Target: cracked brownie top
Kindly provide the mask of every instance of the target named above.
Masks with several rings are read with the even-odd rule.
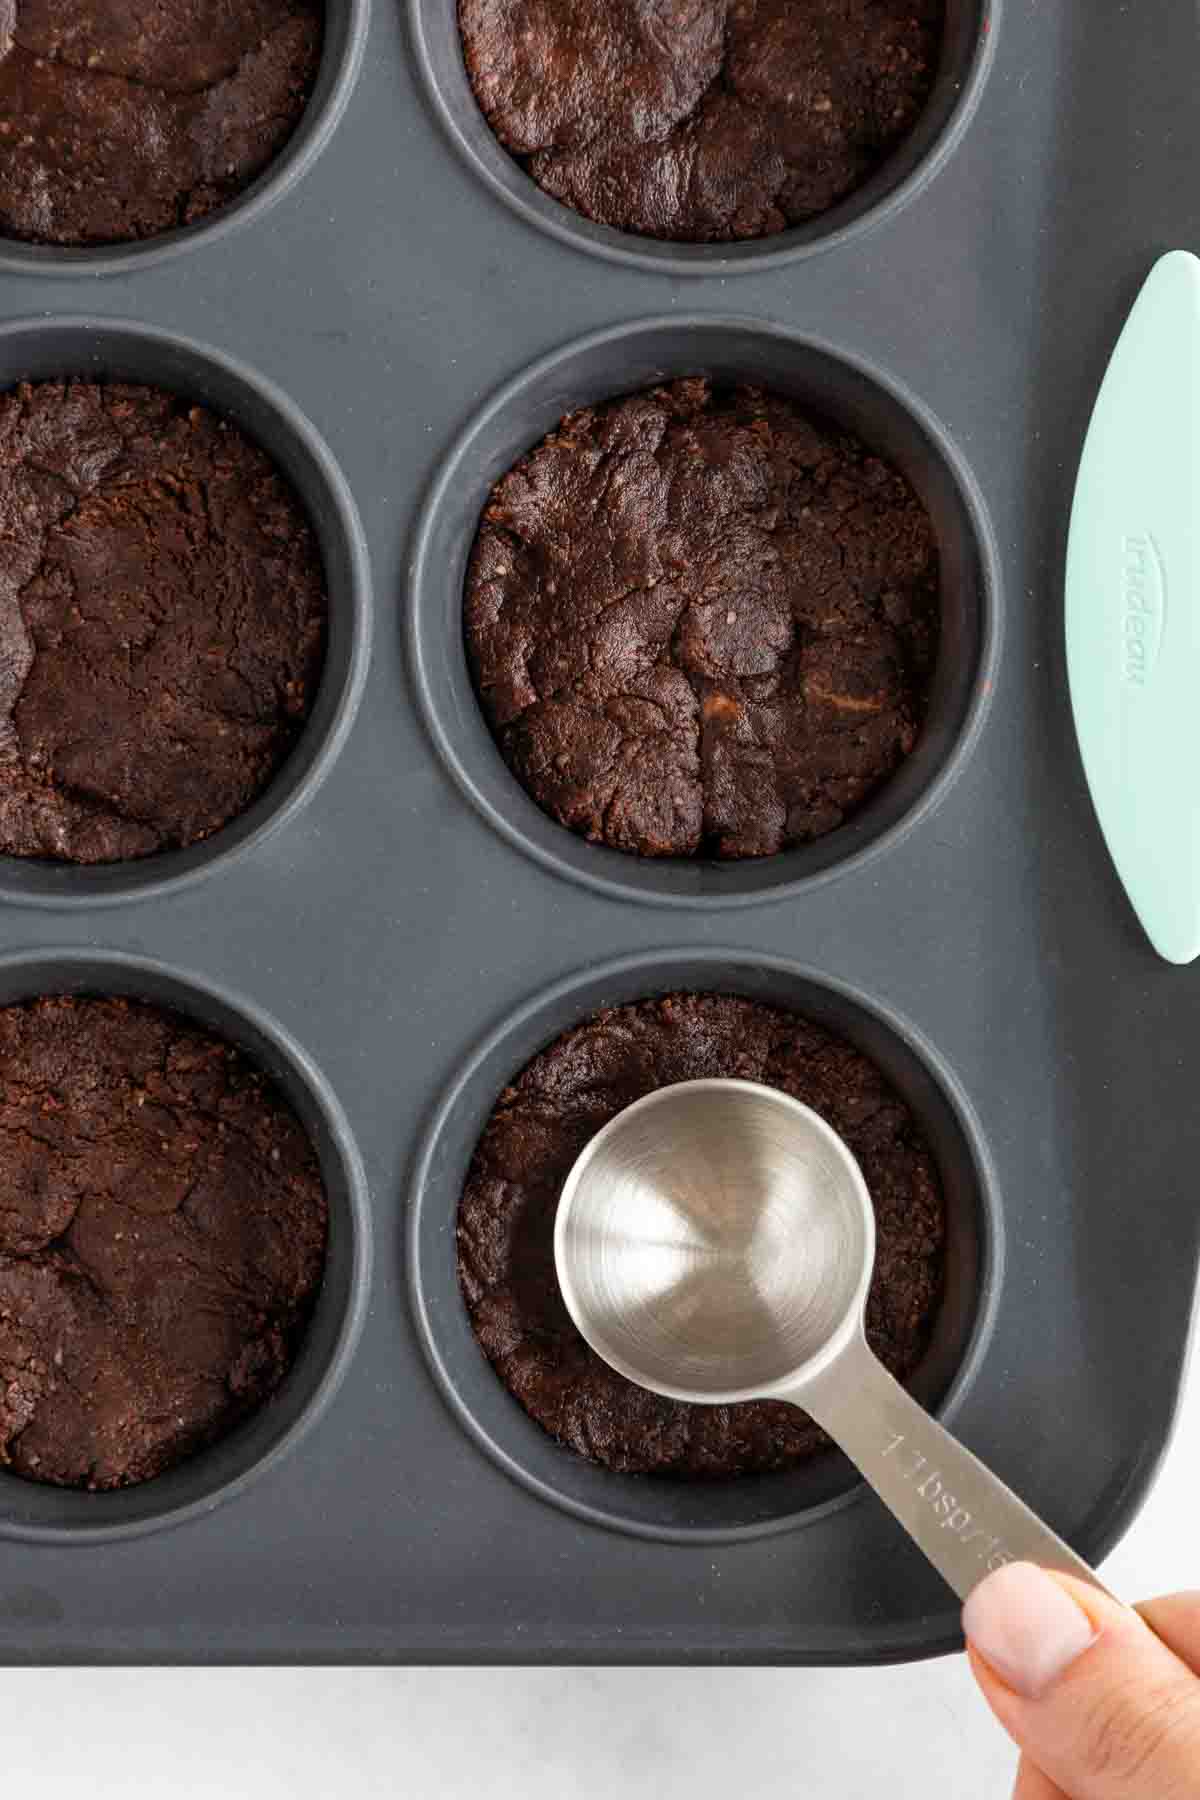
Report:
[[[201,840],[249,806],[286,756],[313,704],[323,662],[327,609],[320,549],[300,503],[269,457],[232,425],[159,389],[113,383],[47,382],[0,397],[0,853],[94,863],[137,857]]]
[[[574,210],[611,227],[657,238],[699,242],[760,238],[816,217],[862,184],[909,133],[932,91],[944,27],[944,0],[458,0],[466,66],[479,104],[499,139],[544,190]]]
[[[271,1395],[295,1357],[320,1284],[327,1238],[327,1204],[316,1157],[306,1134],[279,1094],[232,1046],[172,1014],[128,1000],[63,997],[0,1008],[0,1464],[32,1480],[97,1489],[125,1486],[152,1477],[219,1437]]]
[[[81,247],[140,240],[201,219],[245,188],[281,150],[297,126],[315,84],[320,59],[324,14],[323,0],[94,0],[0,0],[0,234],[37,243]]]
[[[560,1191],[573,1162],[593,1136],[625,1107],[660,1087],[687,1080],[720,1077],[764,1082],[814,1107],[843,1137],[861,1166],[876,1216],[877,1248],[866,1318],[867,1335],[877,1355],[902,1380],[917,1368],[927,1347],[942,1294],[947,1216],[939,1176],[919,1123],[879,1069],[857,1048],[788,1010],[724,993],[677,993],[603,1010],[561,1035],[518,1073],[500,1095],[474,1152],[457,1215],[458,1278],[476,1338],[503,1383],[541,1426],[571,1448],[613,1470],[685,1478],[726,1477],[799,1466],[830,1441],[799,1408],[774,1400],[708,1407],[673,1401],[637,1387],[608,1366],[583,1340],[568,1314],[556,1277],[553,1236]]]
[[[903,476],[846,432],[813,420],[788,400],[747,387],[721,393],[698,377],[571,414],[497,483],[483,516],[466,579],[467,646],[483,708],[505,758],[530,795],[551,817],[594,842],[645,856],[760,857],[819,837],[841,824],[884,783],[917,742],[936,656],[939,626],[938,560],[930,518]]]

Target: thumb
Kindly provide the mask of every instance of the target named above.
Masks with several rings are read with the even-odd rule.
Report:
[[[1083,1582],[1016,1562],[991,1575],[970,1594],[963,1616],[972,1669],[993,1711],[1028,1758],[1073,1800],[1195,1800],[1200,1793],[1200,1679],[1152,1633],[1139,1615]]]

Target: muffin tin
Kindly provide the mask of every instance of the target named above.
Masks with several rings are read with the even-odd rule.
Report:
[[[0,867],[0,1001],[50,991],[110,991],[167,1001],[234,1036],[273,1072],[315,1136],[333,1203],[332,1261],[311,1339],[277,1401],[214,1450],[140,1490],[85,1497],[0,1477],[0,1659],[5,1661],[410,1660],[873,1662],[943,1652],[960,1641],[954,1600],[837,1458],[790,1476],[702,1489],[612,1477],[561,1452],[510,1401],[474,1349],[453,1278],[453,1209],[476,1134],[500,1085],[538,1046],[600,1004],[682,986],[738,991],[795,1005],[869,1049],[919,1113],[939,1156],[952,1222],[949,1296],[920,1392],[1087,1557],[1100,1557],[1134,1516],[1170,1430],[1193,1305],[1200,1222],[1193,1191],[1200,1137],[1191,1066],[1200,1048],[1200,975],[1157,963],[1124,902],[1087,802],[1066,703],[1060,618],[1066,516],[1084,426],[1118,325],[1155,253],[1200,238],[1194,25],[1181,8],[1113,12],[1099,31],[1087,0],[951,0],[947,63],[918,141],[821,225],[754,245],[679,248],[598,232],[536,191],[470,111],[447,1],[357,0],[332,0],[325,66],[308,121],[257,190],[193,232],[124,251],[79,254],[0,245],[0,379],[97,372],[156,381],[224,409],[277,457],[310,507],[326,559],[332,606],[330,660],[316,710],[297,752],[251,814],[192,852],[106,870]],[[487,483],[575,403],[696,370],[767,380],[857,427],[904,468],[933,511],[947,571],[945,647],[929,730],[906,770],[854,823],[823,843],[764,864],[677,867],[607,853],[555,828],[516,787],[480,721],[458,631],[462,568]]]

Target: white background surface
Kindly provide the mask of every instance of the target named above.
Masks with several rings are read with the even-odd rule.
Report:
[[[69,1795],[128,1800],[356,1800],[383,1795],[424,1800],[664,1800],[684,1790],[697,1800],[929,1800],[931,1793],[969,1800],[1006,1800],[1015,1758],[973,1688],[963,1657],[886,1670],[325,1670],[23,1671],[0,1674],[1,1765],[5,1787],[27,1784],[43,1800]],[[1200,1583],[1195,1536],[1195,1472],[1200,1466],[1200,1368],[1194,1358],[1181,1424],[1155,1491],[1127,1538],[1105,1565],[1106,1580],[1127,1599]]]

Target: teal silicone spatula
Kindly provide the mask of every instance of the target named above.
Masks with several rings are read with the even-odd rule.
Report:
[[[1066,577],[1066,642],[1072,707],[1091,795],[1111,856],[1150,942],[1164,959],[1182,965],[1200,956],[1200,260],[1187,252],[1171,252],[1155,265],[1122,332],[1099,394],[1085,443],[1072,511]]]

